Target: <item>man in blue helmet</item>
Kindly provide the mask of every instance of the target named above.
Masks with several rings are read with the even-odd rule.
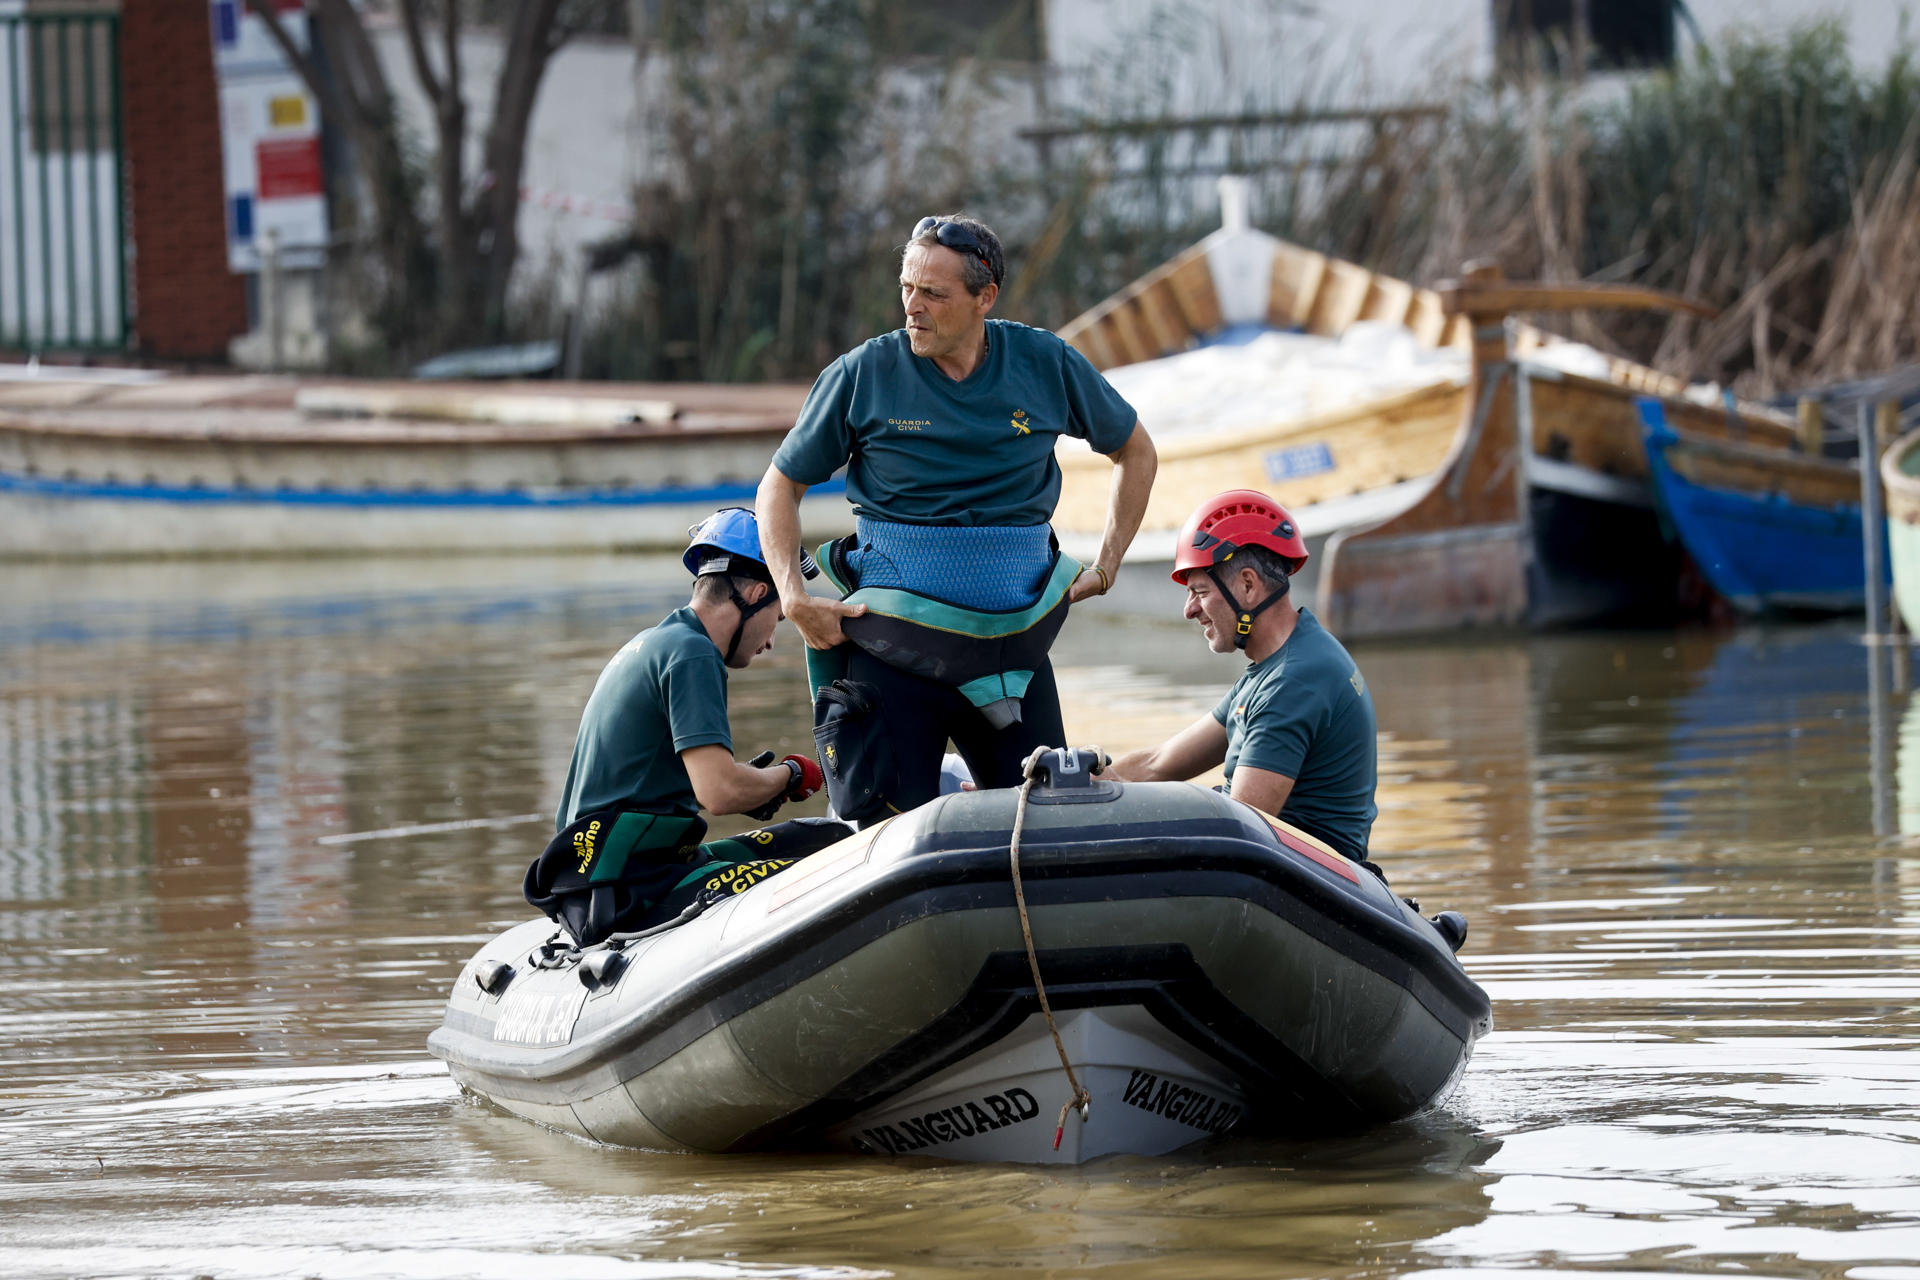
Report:
[[[555,824],[557,835],[527,872],[526,898],[565,925],[580,945],[669,920],[692,906],[742,889],[852,832],[850,826],[830,819],[798,819],[706,844],[702,812],[770,818],[783,801],[807,799],[823,784],[815,761],[795,754],[773,763],[771,751],[746,764],[735,760],[727,706],[727,671],[743,669],[773,645],[773,633],[783,615],[762,555],[755,516],[747,509],[728,507],[692,529],[684,563],[695,576],[691,601],[627,643],[603,669],[583,713]]]
[[[937,793],[942,759],[950,739],[982,787],[1013,786],[1035,745],[1062,746],[1065,728],[1047,652],[1072,603],[1106,592],[1141,521],[1157,465],[1156,451],[1136,413],[1080,353],[1051,332],[989,317],[1004,279],[1003,247],[984,222],[959,214],[923,218],[903,248],[900,281],[904,326],[845,353],[823,371],[760,484],[757,508],[770,539],[766,549],[783,605],[805,642],[816,702],[816,727],[837,809],[860,821],[922,804]],[[1097,558],[1085,567],[1060,554],[1049,525],[1062,485],[1054,447],[1062,437],[1076,437],[1116,463],[1108,514]],[[827,548],[818,567],[841,598],[809,595],[795,560],[801,497],[844,467],[858,533]],[[878,757],[887,776],[850,786],[845,769]],[[826,753],[830,736],[885,748]],[[852,792],[871,801],[862,809],[842,802]]]

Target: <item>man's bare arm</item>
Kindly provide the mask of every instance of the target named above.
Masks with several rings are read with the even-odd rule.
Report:
[[[756,517],[761,533],[763,557],[771,572],[784,611],[811,649],[828,649],[845,642],[841,619],[865,613],[865,607],[810,595],[800,569],[799,550],[801,543],[799,503],[809,487],[791,479],[771,463],[759,486],[756,499]]]
[[[1172,781],[1189,779],[1223,762],[1228,744],[1225,728],[1210,715],[1205,715],[1158,746],[1129,753],[1107,767],[1108,771],[1127,781]]]
[[[1295,778],[1248,765],[1241,765],[1234,770],[1230,794],[1233,798],[1278,818],[1295,784]]]
[[[1115,465],[1110,491],[1108,514],[1096,563],[1105,573],[1105,585],[1110,585],[1143,519],[1157,469],[1157,452],[1144,425],[1137,421],[1124,445],[1110,456]],[[1103,591],[1102,577],[1091,566],[1076,579],[1069,593],[1070,600],[1077,601]]]
[[[688,773],[697,800],[703,809],[717,815],[739,813],[756,808],[786,790],[792,780],[791,770],[782,762],[763,769],[738,762],[726,747],[712,744],[688,749],[679,753]]]

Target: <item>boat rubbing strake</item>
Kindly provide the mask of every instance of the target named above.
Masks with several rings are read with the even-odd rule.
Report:
[[[1443,1097],[1490,1023],[1489,1001],[1452,954],[1464,930],[1427,921],[1374,876],[1311,838],[1210,790],[1188,783],[1121,783],[1058,766],[1027,802],[1019,858],[1036,959],[1064,1052],[1093,1101],[1084,1116],[1070,1115],[1055,1150],[1056,1119],[1072,1092],[1036,993],[1008,867],[1019,791],[953,793],[823,851],[681,926],[622,946],[569,954],[544,918],[517,927],[485,946],[462,970],[430,1046],[464,1087],[522,1116],[611,1145],[708,1151],[806,1145],[973,1160],[1075,1162],[1117,1152],[1160,1154],[1225,1131],[1353,1126],[1403,1117]]]

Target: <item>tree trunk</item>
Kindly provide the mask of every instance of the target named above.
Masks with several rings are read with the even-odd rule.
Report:
[[[474,220],[481,231],[485,265],[481,298],[486,327],[494,333],[503,327],[507,292],[518,251],[517,225],[528,130],[538,91],[551,57],[565,36],[556,24],[561,0],[524,0],[515,9],[505,31],[506,54],[497,88],[485,149],[486,179],[478,198],[481,203]]]
[[[482,179],[470,195],[464,165],[467,119],[459,44],[461,0],[442,0],[436,9],[418,0],[396,0],[414,73],[433,109],[436,153],[426,174],[407,162],[397,104],[355,0],[308,0],[316,40],[325,40],[333,76],[322,77],[314,60],[295,46],[272,0],[245,0],[318,101],[327,119],[348,137],[372,215],[371,240],[384,273],[380,326],[398,351],[418,345],[420,311],[429,311],[435,323],[426,340],[437,345],[496,335],[503,329],[507,290],[518,253],[517,220],[527,134],[536,97],[551,58],[570,33],[558,20],[562,0],[513,0],[501,32],[505,54],[485,143]],[[432,180],[437,206],[430,240],[417,202],[423,177]],[[437,11],[440,66],[435,68],[423,17]]]
[[[309,53],[298,48],[269,0],[247,0],[250,11],[261,18],[271,38],[321,106],[324,117],[346,133],[373,216],[370,239],[386,276],[387,309],[417,286],[427,255],[424,234],[413,199],[413,183],[399,145],[394,99],[373,47],[350,0],[314,0],[310,21],[312,38],[326,43],[334,76],[323,76]]]

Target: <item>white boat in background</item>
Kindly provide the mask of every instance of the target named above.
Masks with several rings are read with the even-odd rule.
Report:
[[[265,377],[189,377],[137,380],[42,374],[0,381],[0,558],[616,550],[678,548],[689,525],[723,504],[751,504],[759,478],[806,397],[804,385],[309,383]],[[845,533],[853,520],[837,483],[814,488],[803,507],[809,532]]]

